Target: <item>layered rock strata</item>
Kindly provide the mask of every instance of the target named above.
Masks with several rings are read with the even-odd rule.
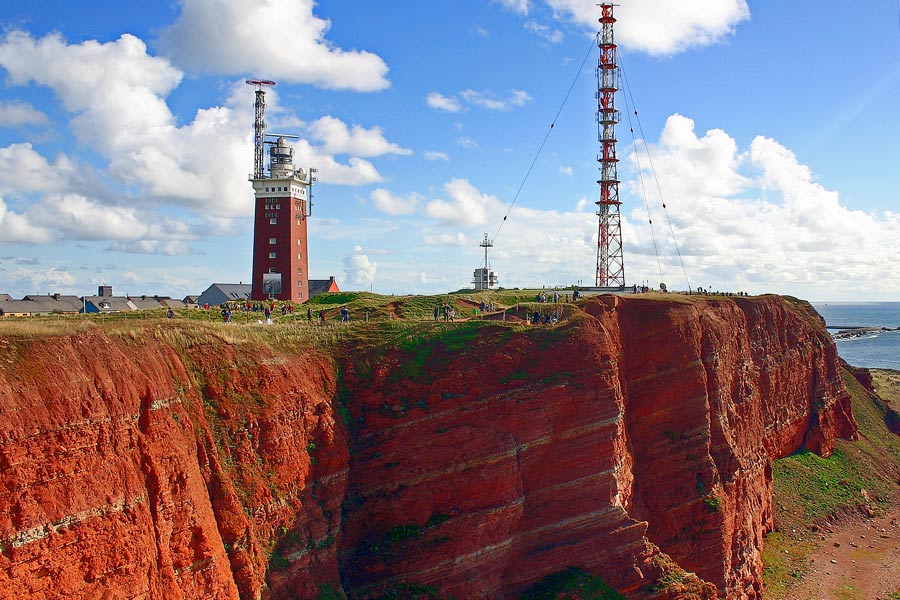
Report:
[[[771,522],[771,460],[803,448],[828,455],[836,437],[854,437],[855,428],[835,349],[817,316],[802,305],[771,297],[710,300],[607,297],[572,308],[561,326],[515,327],[488,324],[422,325],[392,336],[340,348],[334,357],[311,351],[276,351],[189,332],[189,325],[166,324],[128,335],[94,332],[39,340],[0,339],[0,598],[316,598],[343,591],[352,597],[374,597],[400,586],[427,586],[458,598],[513,598],[534,582],[573,565],[594,574],[632,598],[761,598],[760,547]],[[672,561],[700,578],[665,578]]]

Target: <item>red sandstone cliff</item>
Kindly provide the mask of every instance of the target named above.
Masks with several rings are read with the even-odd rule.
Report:
[[[540,578],[574,565],[593,573],[634,598],[710,597],[700,582],[650,589],[669,557],[734,599],[759,598],[761,536],[771,524],[769,460],[805,446],[827,455],[836,436],[851,437],[856,432],[833,344],[813,315],[776,297],[706,301],[603,297],[554,329],[462,325],[430,337],[426,329],[398,348],[353,346],[334,363],[323,354],[286,354],[197,335],[171,324],[130,336],[93,333],[38,340],[0,339],[0,598],[314,598],[325,589],[343,590],[353,597],[371,597],[402,582],[433,587],[456,598],[512,598]]]

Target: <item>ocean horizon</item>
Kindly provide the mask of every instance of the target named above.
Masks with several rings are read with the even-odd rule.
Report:
[[[816,310],[825,320],[827,326],[873,327],[900,328],[900,302],[810,302]],[[900,331],[873,332],[863,337],[835,340],[839,355],[849,364],[859,367],[900,370]],[[837,330],[830,330],[832,334]]]

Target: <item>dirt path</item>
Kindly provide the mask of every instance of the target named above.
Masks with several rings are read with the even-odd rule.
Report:
[[[873,518],[851,518],[833,532],[826,532],[822,548],[811,556],[811,566],[797,586],[788,592],[788,597],[799,600],[892,600],[900,596],[891,596],[900,589],[900,506],[881,516]]]

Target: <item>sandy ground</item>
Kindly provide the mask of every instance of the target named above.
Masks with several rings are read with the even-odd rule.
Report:
[[[812,562],[809,570],[798,585],[785,596],[799,600],[892,600],[900,596],[891,596],[900,589],[900,508],[893,508],[887,514],[872,518],[851,518],[833,527],[834,532],[823,532],[825,540],[821,549],[811,556]]]

